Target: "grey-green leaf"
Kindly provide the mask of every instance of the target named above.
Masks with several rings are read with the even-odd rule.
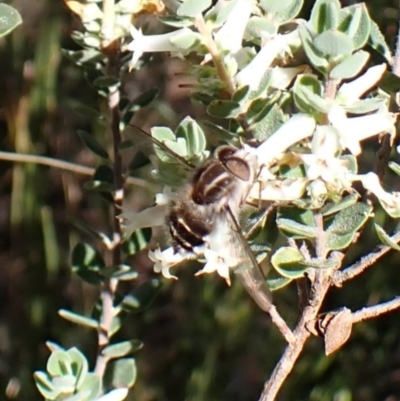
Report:
[[[339,57],[344,57],[351,54],[354,50],[354,46],[352,40],[345,34],[341,32],[332,30],[328,30],[320,34],[314,39],[313,43],[318,52],[326,56],[330,59],[336,59]]]
[[[340,20],[338,29],[347,35],[352,39],[355,49],[359,49],[363,47],[367,42],[371,29],[371,20],[365,3],[360,3],[342,9],[340,11],[339,18]]]
[[[376,232],[378,236],[378,237],[383,244],[386,245],[395,250],[400,251],[400,246],[390,238],[390,236],[386,233],[382,227],[375,223],[374,225],[375,227]]]
[[[60,309],[58,313],[62,317],[67,320],[78,325],[85,327],[92,328],[97,330],[99,325],[99,323],[94,319],[86,317],[70,311],[64,309]]]
[[[355,76],[360,72],[367,62],[369,58],[369,54],[365,51],[360,50],[346,58],[342,61],[335,67],[331,70],[330,75],[331,78],[340,80],[353,78]]]
[[[123,387],[125,388],[129,388],[133,386],[135,382],[136,378],[136,366],[134,358],[123,358],[108,363],[104,379],[105,383],[110,387],[119,388]]]
[[[356,194],[350,194],[337,203],[329,203],[324,206],[321,211],[322,215],[324,216],[328,216],[336,213],[356,203],[360,195]]]
[[[311,13],[310,22],[316,33],[321,33],[330,29],[334,29],[338,26],[339,18],[340,4],[338,0],[317,0],[314,4],[313,8]]]
[[[240,103],[234,101],[222,100],[214,100],[207,108],[207,113],[212,116],[222,118],[234,118],[238,116],[242,111]]]
[[[114,344],[108,346],[102,351],[102,355],[109,359],[121,358],[134,353],[143,347],[143,344],[140,340],[133,340],[125,341]]]
[[[302,263],[304,259],[300,252],[296,249],[291,247],[280,247],[274,254],[271,258],[271,262],[277,272],[284,277],[291,279],[299,278],[304,276],[306,269]]]
[[[0,37],[2,37],[9,33],[14,29],[20,24],[22,23],[22,19],[18,11],[14,8],[4,3],[0,3]]]
[[[72,255],[72,270],[80,276],[81,278],[89,283],[97,285],[102,281],[102,277],[98,272],[106,266],[102,257],[98,251],[88,244],[84,243],[78,243],[73,250]]]
[[[294,236],[296,238],[315,238],[316,234],[316,228],[304,225],[292,220],[283,218],[278,218],[276,221],[278,228],[285,232],[286,234],[290,234],[290,236]]]
[[[211,0],[185,0],[177,10],[177,16],[193,17],[193,18],[197,16],[211,6]]]

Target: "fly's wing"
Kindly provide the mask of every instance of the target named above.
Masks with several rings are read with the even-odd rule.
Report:
[[[232,248],[236,252],[236,256],[238,260],[238,264],[234,271],[234,272],[239,279],[246,290],[262,310],[269,312],[272,306],[272,296],[266,282],[265,278],[255,257],[242,233],[241,229],[237,221],[235,216],[229,206],[226,206],[226,214],[232,229],[231,235],[233,244]]]

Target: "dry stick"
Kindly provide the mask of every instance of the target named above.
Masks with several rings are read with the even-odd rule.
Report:
[[[48,157],[29,154],[25,154],[10,152],[0,151],[0,160],[22,163],[30,163],[48,166],[51,167],[84,175],[91,176],[95,173],[95,169],[90,167],[84,166],[61,160]],[[143,187],[148,187],[149,185],[147,181],[137,178],[132,177],[128,177],[126,181],[131,184],[136,185]]]
[[[260,401],[274,401],[278,392],[289,374],[292,370],[296,361],[304,347],[305,343],[311,334],[307,328],[308,323],[315,321],[323,301],[330,285],[329,274],[328,270],[321,269],[316,271],[314,282],[312,284],[308,304],[303,311],[299,322],[294,332],[295,341],[287,346],[280,360],[276,366],[270,378],[266,384],[259,400]],[[325,257],[325,233],[323,229],[323,216],[319,213],[315,215],[315,224],[317,229],[316,246],[316,256],[321,259]]]
[[[376,261],[392,249],[391,247],[385,245],[380,247],[377,251],[365,256],[359,261],[342,271],[335,272],[331,279],[331,281],[334,286],[341,287],[343,283],[364,272],[368,268],[372,266]],[[398,243],[400,240],[400,231],[394,235],[390,238],[394,243]]]
[[[383,314],[394,310],[400,308],[400,297],[395,297],[393,300],[380,304],[369,307],[365,307],[358,311],[352,313],[352,322],[355,323],[359,322],[376,317]]]

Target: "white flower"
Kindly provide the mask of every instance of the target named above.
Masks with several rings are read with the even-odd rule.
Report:
[[[308,178],[289,178],[281,180],[270,180],[263,184],[261,192],[257,184],[253,186],[251,191],[248,198],[256,199],[260,199],[270,201],[293,201],[301,198],[306,190],[308,182]]]
[[[348,118],[344,109],[338,105],[334,105],[330,111],[328,117],[333,127],[335,127],[340,136],[340,141],[342,149],[349,149],[353,155],[359,155],[361,151],[360,141],[366,139],[384,132],[389,133],[393,138],[395,134],[395,129],[396,115],[388,111],[386,107],[383,107],[375,113],[359,117]]]
[[[339,136],[337,132],[333,127],[327,126],[318,126],[312,141],[312,154],[298,154],[299,158],[302,159],[306,167],[307,176],[309,180],[315,180],[320,178],[332,189],[339,192],[351,186],[350,173],[347,162],[335,156],[340,151]]]
[[[226,261],[221,257],[219,253],[213,250],[209,249],[205,249],[204,255],[207,261],[202,270],[198,271],[195,276],[201,275],[207,273],[212,273],[216,271],[220,276],[224,278],[229,286],[231,285],[230,276],[230,268]]]
[[[289,52],[290,50],[283,35],[277,35],[265,44],[251,62],[236,75],[237,87],[249,86],[251,90],[257,90],[263,76],[276,57],[283,52]]]
[[[272,162],[277,159],[289,148],[302,140],[311,136],[314,132],[316,125],[314,118],[305,114],[300,113],[293,116],[285,123],[272,135],[255,150],[260,164],[269,167]]]
[[[365,189],[373,193],[379,200],[382,206],[390,216],[397,218],[400,217],[400,192],[394,192],[390,193],[385,191],[382,187],[377,175],[373,173],[369,173],[362,176],[358,176],[362,183]]]
[[[171,39],[182,34],[189,33],[193,32],[187,28],[183,28],[169,33],[157,35],[148,35],[146,36],[142,34],[142,31],[137,29],[132,25],[130,29],[130,32],[134,40],[127,45],[126,50],[129,50],[133,52],[133,55],[130,64],[130,68],[133,68],[142,55],[147,52],[175,52],[180,50],[175,46],[171,43]]]
[[[386,70],[386,64],[380,64],[382,65],[377,65],[370,68],[360,77],[348,83],[343,84],[338,91],[337,98],[344,104],[350,104],[360,99],[362,95],[377,84]]]
[[[178,278],[170,273],[170,268],[181,262],[185,260],[185,256],[179,253],[175,253],[174,248],[170,247],[162,251],[158,248],[153,251],[150,250],[148,254],[149,258],[155,263],[153,268],[155,273],[161,273],[165,277],[169,279],[176,279]]]
[[[250,0],[238,0],[221,29],[214,36],[215,40],[224,51],[228,51],[233,54],[240,50],[242,46],[243,37],[245,30],[247,24],[251,14],[251,10],[252,6]],[[229,6],[229,3],[226,3],[225,7]]]

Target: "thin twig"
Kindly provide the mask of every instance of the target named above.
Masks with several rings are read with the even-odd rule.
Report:
[[[368,268],[372,266],[376,261],[392,249],[391,247],[382,245],[377,251],[369,254],[365,256],[359,261],[347,268],[342,271],[335,272],[331,279],[334,286],[341,287],[343,283],[364,272]],[[396,243],[400,242],[400,231],[391,237],[390,237],[393,242]]]
[[[352,322],[355,323],[359,322],[376,317],[394,310],[400,308],[400,297],[397,297],[392,300],[384,303],[368,307],[365,307],[358,311],[352,313]]]
[[[43,156],[28,154],[0,151],[0,160],[22,163],[30,163],[48,166],[54,168],[72,172],[84,175],[91,176],[95,173],[95,169],[90,167],[85,166],[61,160]],[[147,187],[150,185],[147,181],[137,178],[132,177],[128,177],[126,181],[131,184],[143,187]]]

